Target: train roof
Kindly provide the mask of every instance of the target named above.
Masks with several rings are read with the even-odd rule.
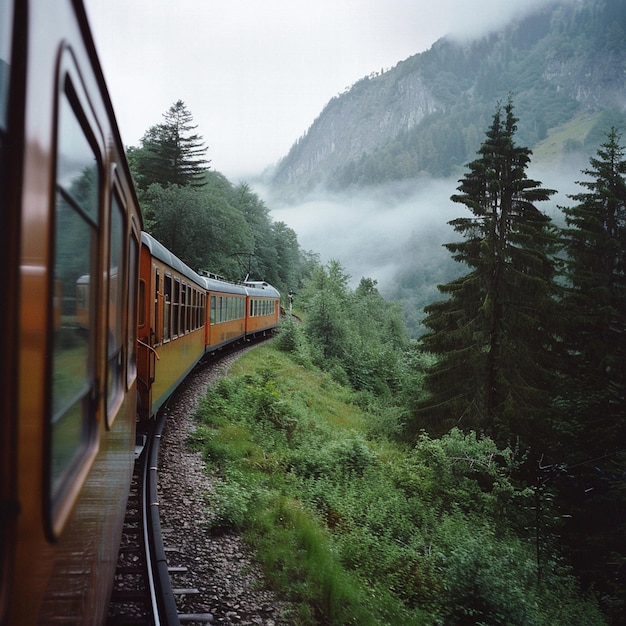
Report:
[[[213,276],[201,275],[189,267],[157,240],[146,232],[141,233],[142,242],[148,249],[153,256],[203,287],[208,291],[218,292],[239,295],[251,295],[259,297],[280,297],[279,292],[273,287],[264,281],[248,281],[242,284],[226,281]]]
[[[246,295],[247,293],[243,285],[224,281],[214,277],[201,276],[207,290],[210,291],[216,291],[234,294]]]
[[[145,245],[153,256],[195,282],[200,285],[205,285],[205,279],[193,270],[172,253],[162,244],[152,236],[145,232],[141,232],[141,236],[142,244]]]
[[[263,281],[245,281],[244,285],[249,296],[250,295],[260,297],[280,298],[280,294],[277,289],[268,283]]]

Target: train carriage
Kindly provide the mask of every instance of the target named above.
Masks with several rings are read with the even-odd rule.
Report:
[[[244,284],[246,288],[248,304],[246,314],[246,336],[256,336],[270,331],[277,326],[280,318],[280,294],[276,289],[267,283],[262,281],[249,281]]]
[[[0,444],[1,476],[0,573],[0,621],[12,624],[47,623],[62,617],[71,623],[100,624],[106,616],[134,457],[136,401],[136,297],[141,219],[115,120],[82,6],[69,0],[23,2],[0,0],[0,193],[4,203],[0,266],[5,292],[1,316],[2,358]]]
[[[138,337],[139,397],[139,411],[142,418],[153,417],[165,401],[205,354],[205,332],[207,301],[205,279],[192,270],[153,237],[143,232],[140,266]]]
[[[211,352],[245,338],[246,303],[247,292],[244,286],[227,282],[210,277],[206,277],[205,282],[209,304],[208,317],[206,329],[206,346],[207,352]]]

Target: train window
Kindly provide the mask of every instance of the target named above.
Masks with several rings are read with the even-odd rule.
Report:
[[[154,308],[154,344],[155,346],[160,344],[160,332],[162,329],[160,324],[159,307],[159,297],[162,297],[160,281],[160,272],[158,267],[154,267],[154,278],[155,276],[154,285],[155,285],[153,306]]]
[[[180,295],[180,280],[176,278],[174,280],[174,288],[172,304],[172,336],[176,338],[179,334],[179,317]]]
[[[50,437],[50,487],[55,520],[65,492],[70,487],[72,478],[79,469],[79,461],[87,454],[95,432],[95,421],[90,418],[96,410],[95,375],[95,352],[97,276],[99,168],[93,148],[67,94],[63,94],[59,101],[56,203],[54,231],[54,283],[52,291],[53,313],[53,336],[50,390],[51,396]]]
[[[212,325],[216,323],[216,296],[212,295],[211,294],[210,305],[210,324]]]
[[[108,368],[107,379],[107,405],[108,425],[112,423],[113,412],[118,401],[121,397],[123,386],[123,318],[124,270],[124,242],[125,238],[124,215],[121,203],[116,193],[114,193],[111,208],[111,218],[109,256],[108,316],[107,355]]]
[[[187,321],[187,329],[190,331],[195,330],[195,297],[196,293],[194,289],[190,287],[188,290],[188,298]]]
[[[138,288],[139,286],[138,297],[139,301],[138,306],[138,317],[137,324],[139,328],[143,328],[145,325],[145,296],[146,292],[145,281],[140,278]]]
[[[169,341],[171,336],[170,329],[171,309],[172,287],[172,278],[169,274],[165,276],[164,295],[163,341]]]
[[[11,33],[13,22],[12,16],[13,10],[13,2],[6,0],[0,0],[0,131],[7,132],[8,122],[9,78],[11,63],[11,44],[12,46]]]
[[[131,236],[129,242],[129,259],[128,263],[129,271],[129,283],[128,318],[129,322],[127,326],[128,341],[127,350],[127,387],[129,388],[136,375],[137,362],[136,361],[136,349],[137,327],[134,322],[138,317],[138,296],[137,289],[141,290],[143,283],[143,292],[140,296],[142,304],[139,314],[141,316],[145,316],[145,308],[143,304],[145,301],[145,281],[139,282],[138,277],[139,241],[138,235],[131,231]],[[142,323],[145,325],[145,318]]]
[[[186,322],[187,322],[187,297],[188,287],[184,281],[181,285],[180,317],[180,335],[185,334],[188,330]]]

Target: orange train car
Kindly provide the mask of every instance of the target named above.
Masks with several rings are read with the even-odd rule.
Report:
[[[140,263],[139,310],[138,329],[139,415],[144,419],[154,416],[176,388],[205,354],[205,332],[207,295],[203,277],[194,272],[154,238],[143,232]]]
[[[112,108],[82,6],[69,0],[1,0],[0,5],[0,195],[3,200],[3,227],[0,231],[0,268],[6,295],[0,310],[2,418],[0,422],[1,503],[0,516],[0,622],[8,624],[49,623],[62,618],[73,624],[99,624],[106,616],[134,457],[136,404],[136,295],[142,222]]]
[[[267,283],[262,281],[249,281],[244,283],[247,295],[246,328],[246,336],[251,337],[264,334],[274,329],[278,324],[280,317],[280,294],[276,289]]]
[[[204,277],[209,305],[207,324],[206,342],[207,352],[213,352],[227,345],[239,341],[245,337],[246,331],[246,311],[247,293],[245,287],[239,284],[229,283],[214,277]]]

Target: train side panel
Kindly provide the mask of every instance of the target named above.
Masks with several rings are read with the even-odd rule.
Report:
[[[140,416],[144,419],[154,416],[162,405],[203,356],[205,352],[205,330],[207,299],[203,279],[184,264],[147,233],[142,233],[140,289],[140,317],[138,323],[138,347],[140,407]]]
[[[73,624],[101,624],[106,616],[133,463],[136,380],[135,324],[127,323],[135,314],[141,220],[108,96],[81,6],[67,0],[52,3],[45,1],[15,2],[15,45],[11,59],[8,113],[2,139],[2,196],[8,199],[11,234],[20,243],[8,275],[17,279],[7,297],[17,316],[3,318],[2,334],[16,333],[4,359],[17,365],[11,411],[3,416],[2,461],[3,508],[9,512],[2,524],[2,620],[12,624],[48,623],[63,617]],[[79,319],[77,285],[88,274],[89,295]],[[12,145],[10,159],[3,150]]]
[[[259,282],[247,284],[246,288],[248,295],[247,301],[246,322],[246,335],[251,336],[258,335],[272,330],[277,327],[280,317],[280,294],[275,288],[268,284]]]

